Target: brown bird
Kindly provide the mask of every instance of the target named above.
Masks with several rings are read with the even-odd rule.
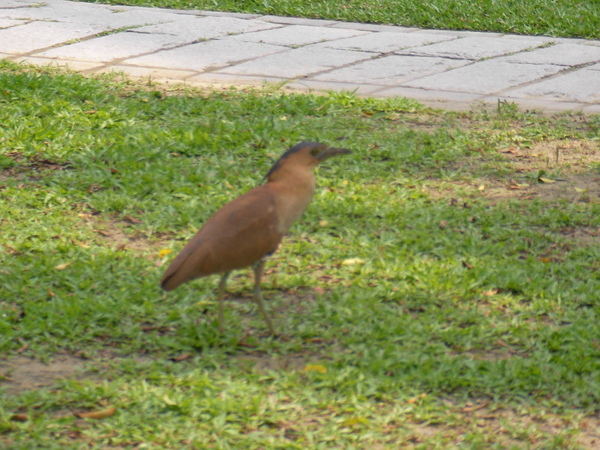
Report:
[[[231,271],[253,265],[255,278],[254,299],[262,313],[271,333],[275,335],[275,329],[263,303],[260,285],[266,257],[275,252],[284,235],[295,221],[300,217],[311,201],[315,192],[316,184],[313,168],[322,162],[334,156],[350,153],[347,149],[329,147],[315,142],[302,142],[292,147],[282,155],[265,176],[266,182],[226,204],[211,217],[170,264],[161,281],[161,287],[169,292],[188,280],[219,273],[223,274],[217,289],[219,332],[223,334],[223,300],[227,279]]]

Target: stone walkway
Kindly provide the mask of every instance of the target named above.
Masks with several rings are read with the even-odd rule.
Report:
[[[600,114],[600,41],[491,33],[429,30],[365,24],[245,14],[171,10],[94,4],[55,0],[0,0],[0,58],[43,64],[68,65],[71,69],[87,73],[121,71],[136,77],[149,77],[158,82],[182,82],[192,85],[252,85],[285,80],[290,88],[304,90],[356,90],[359,95],[378,97],[402,96],[415,99],[429,105],[449,109],[467,109],[482,101],[495,105],[499,100],[515,102],[525,108],[549,111],[574,110]]]

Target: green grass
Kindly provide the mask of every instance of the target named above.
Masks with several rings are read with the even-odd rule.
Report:
[[[207,92],[171,91],[108,77],[92,79],[73,74],[0,62],[0,360],[22,361],[23,356],[49,361],[68,356],[80,367],[63,381],[5,392],[0,398],[0,447],[9,448],[285,448],[397,448],[402,445],[423,448],[576,448],[596,432],[600,392],[599,219],[598,187],[577,191],[566,182],[538,184],[538,159],[547,179],[576,181],[599,176],[594,160],[554,165],[535,153],[544,146],[559,146],[567,159],[586,156],[575,148],[598,149],[600,118],[571,115],[548,116],[521,112],[512,104],[499,104],[497,110],[460,113],[428,110],[407,99],[374,100],[343,93],[320,95],[283,94],[280,90]],[[238,271],[230,281],[224,337],[216,333],[215,277],[198,280],[166,295],[157,286],[166,261],[160,250],[179,248],[218,206],[258,184],[274,160],[288,147],[305,138],[348,147],[355,153],[329,162],[318,170],[319,189],[310,207],[268,264],[263,288],[281,337],[269,338],[263,319],[251,303],[251,271]],[[76,418],[72,413],[118,407],[112,416],[98,420]],[[540,195],[518,197],[513,185]],[[10,420],[15,413],[27,414],[26,423]],[[530,159],[513,157],[514,152],[531,151]]]
[[[433,0],[429,1],[393,0],[279,0],[275,1],[233,0],[102,0],[101,3],[172,8],[238,12],[337,20],[346,21],[398,25],[410,27],[462,30],[490,31],[531,35],[544,35],[570,37],[600,38],[600,5],[597,0],[534,0],[524,1],[502,0],[482,0],[478,1],[462,0]]]

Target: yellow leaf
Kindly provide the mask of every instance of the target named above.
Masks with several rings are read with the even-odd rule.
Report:
[[[349,258],[351,259],[347,259],[342,262],[342,265],[349,265],[364,264],[365,262],[365,261],[359,258]]]
[[[477,189],[480,191],[483,191],[485,189],[485,185],[481,184]]]
[[[538,180],[539,182],[546,183],[555,183],[555,180],[550,179],[542,177],[539,177]]]
[[[61,271],[65,269],[71,265],[73,264],[71,262],[67,262],[67,263],[60,264],[56,266],[55,265],[55,269]]]
[[[358,425],[365,425],[368,423],[367,419],[360,417],[355,417],[344,420],[341,425],[343,427],[352,427]]]
[[[176,406],[177,404],[178,403],[174,401],[167,396],[166,395],[163,397],[163,401],[169,406]]]
[[[325,373],[327,373],[327,369],[324,366],[320,365],[308,365],[302,370],[305,372],[313,371],[324,374]]]
[[[169,249],[161,249],[158,254],[159,258],[161,258],[173,252],[173,250]]]
[[[576,187],[574,188],[576,192],[580,193],[584,193],[588,192],[588,189],[584,189]]]
[[[329,223],[328,221],[324,220],[323,220],[319,222],[319,225],[322,227],[326,227]]]

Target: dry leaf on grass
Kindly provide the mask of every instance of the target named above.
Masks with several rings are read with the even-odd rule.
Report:
[[[84,413],[76,413],[75,416],[82,418],[98,419],[102,419],[110,417],[115,414],[115,413],[117,409],[116,407],[112,407],[104,410],[95,411]]]

